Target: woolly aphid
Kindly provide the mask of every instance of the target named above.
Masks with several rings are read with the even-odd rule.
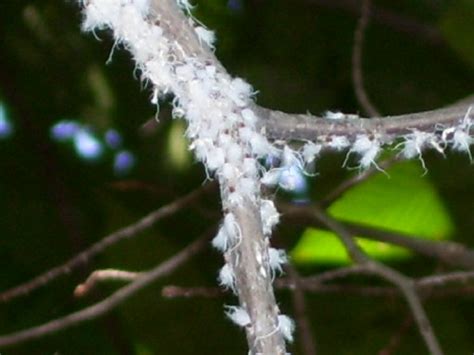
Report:
[[[214,50],[215,48],[214,44],[216,40],[215,33],[212,31],[208,29],[203,26],[198,26],[194,28],[194,29],[196,33],[201,44],[204,43],[211,49]]]
[[[278,315],[278,328],[281,333],[285,339],[289,342],[293,342],[293,335],[295,328],[295,324],[293,320],[289,317],[285,315]]]
[[[241,327],[245,327],[251,324],[251,320],[246,310],[241,307],[235,306],[225,306],[226,310],[226,314],[229,319],[237,325]]]
[[[212,245],[217,249],[224,252],[235,246],[241,239],[241,229],[235,217],[232,213],[227,213],[224,217],[223,222],[216,236],[212,241]]]
[[[260,211],[262,223],[263,231],[264,235],[271,235],[272,229],[279,223],[280,215],[277,210],[272,200],[261,199]]]
[[[378,166],[375,161],[377,157],[381,150],[381,145],[379,141],[376,137],[370,138],[366,135],[358,135],[355,141],[346,156],[343,166],[346,166],[348,160],[350,155],[354,153],[360,156],[359,164],[358,169],[364,170],[368,168],[373,165],[379,170],[381,170]]]
[[[277,273],[281,273],[283,272],[282,267],[284,264],[288,262],[288,258],[286,252],[282,249],[269,248],[268,252],[269,254],[269,265],[272,271],[273,275]]]
[[[219,276],[218,275],[219,284],[223,287],[232,290],[235,294],[235,274],[231,266],[227,263],[220,269]]]

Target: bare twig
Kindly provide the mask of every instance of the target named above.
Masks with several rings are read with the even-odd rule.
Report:
[[[343,223],[346,228],[354,235],[359,235],[366,239],[370,239],[398,245],[424,255],[435,258],[450,266],[470,269],[474,269],[474,250],[468,248],[461,244],[451,241],[433,241],[418,236],[406,235],[399,233],[351,223]]]
[[[433,355],[439,355],[444,354],[435,335],[430,322],[424,310],[419,297],[413,280],[384,265],[369,259],[354,241],[353,236],[343,226],[326,214],[320,209],[315,209],[315,214],[319,220],[338,235],[352,259],[356,262],[365,266],[373,273],[396,285],[404,296],[413,314],[418,326],[420,332],[428,348]]]
[[[400,292],[396,287],[386,286],[367,286],[337,283],[326,284],[325,281],[319,281],[319,276],[326,277],[326,273],[335,273],[334,276],[342,269],[336,269],[317,275],[306,277],[301,277],[301,288],[306,292],[321,294],[333,294],[356,295],[372,297],[400,297]],[[434,298],[444,298],[454,296],[466,296],[471,297],[474,293],[474,286],[453,286],[447,281],[451,279],[451,274],[439,275],[446,278],[446,283],[438,284],[425,283],[425,278],[421,278],[414,281],[417,290],[422,295],[423,299]],[[163,288],[162,293],[163,297],[170,298],[215,298],[222,297],[227,293],[221,289],[214,287],[185,287],[173,285],[168,285]],[[294,287],[294,281],[288,278],[275,279],[275,288],[279,290],[288,290],[292,291]],[[363,267],[352,270],[349,274],[370,274],[366,268]],[[345,274],[345,271],[340,275]]]
[[[175,200],[169,204],[162,207],[157,210],[150,213],[135,223],[108,235],[98,242],[82,252],[78,254],[63,264],[53,268],[29,281],[5,291],[0,294],[0,301],[5,302],[9,301],[17,297],[25,295],[38,288],[45,285],[61,275],[67,274],[79,266],[85,264],[92,258],[111,246],[124,239],[130,238],[151,227],[159,221],[171,215],[188,206],[205,192],[210,190],[213,186],[211,183],[195,190],[187,195]]]
[[[474,105],[474,100],[468,103],[435,110],[394,116],[376,117],[368,119],[364,118],[352,118],[337,120],[331,120],[308,114],[291,114],[256,106],[255,110],[261,120],[259,124],[269,139],[280,140],[318,141],[325,142],[328,138],[336,136],[344,136],[353,142],[358,134],[371,134],[383,136],[385,143],[390,143],[394,139],[413,132],[415,130],[422,132],[435,132],[438,127],[445,126],[454,126],[460,123],[470,107]]]
[[[366,30],[369,21],[371,4],[370,0],[362,0],[361,7],[361,15],[354,34],[354,42],[352,56],[352,79],[355,93],[359,103],[367,114],[372,117],[380,116],[379,112],[372,103],[365,89],[364,83],[362,63],[363,43]]]
[[[113,269],[107,269],[103,270],[96,270],[88,277],[84,283],[80,284],[75,288],[74,293],[75,297],[82,297],[88,294],[95,287],[98,282],[111,281],[121,281],[128,282],[133,281],[140,277],[143,274],[140,272],[135,272],[125,271]]]
[[[143,273],[140,277],[130,284],[120,289],[104,300],[82,310],[29,329],[24,330],[10,334],[0,336],[0,346],[4,347],[39,338],[71,327],[85,321],[92,320],[104,315],[139,291],[160,278],[168,275],[186,262],[195,255],[206,247],[210,236],[216,231],[214,227],[211,234],[209,231],[179,252],[150,271]]]
[[[289,276],[293,283],[292,291],[293,307],[295,311],[295,317],[299,331],[299,336],[302,352],[304,355],[316,355],[316,347],[311,329],[311,325],[307,316],[305,297],[304,290],[301,286],[301,279],[296,269],[290,264],[285,268],[287,269]]]
[[[215,287],[184,287],[169,285],[162,288],[162,296],[166,298],[182,298],[180,297],[189,298],[199,297],[206,298],[215,298],[223,296],[225,293],[223,289]]]
[[[404,247],[420,254],[435,258],[448,265],[470,269],[474,269],[474,250],[469,249],[461,244],[450,241],[433,241],[417,236],[404,234],[373,227],[346,222],[338,222],[348,231],[352,234],[362,238],[380,241]],[[279,203],[278,206],[284,212],[283,217],[289,221],[294,220],[299,223],[303,221],[308,224],[320,228],[324,226],[314,213],[314,208],[322,208],[316,205],[312,205],[302,206]]]

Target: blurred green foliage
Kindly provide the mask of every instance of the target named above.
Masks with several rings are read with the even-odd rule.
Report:
[[[398,164],[387,170],[386,174],[378,174],[355,186],[334,202],[328,210],[330,214],[340,220],[355,223],[433,240],[445,240],[451,237],[454,227],[449,215],[430,180],[423,178],[424,173],[419,161],[406,161]],[[334,233],[322,230],[310,228],[304,234],[292,252],[293,261],[304,263],[312,262],[341,263],[349,263],[350,259]],[[358,244],[370,255],[378,259],[387,260],[405,258],[411,255],[407,250],[381,242],[361,239]]]
[[[20,0],[0,3],[0,98],[15,129],[13,135],[0,141],[0,289],[11,287],[57,265],[109,233],[132,222],[152,210],[201,185],[206,177],[201,166],[191,160],[179,135],[185,127],[170,120],[169,101],[160,103],[159,124],[155,120],[156,108],[149,104],[150,93],[134,76],[134,66],[126,52],[116,47],[111,64],[105,64],[114,45],[107,32],[96,33],[100,40],[80,32],[80,14],[74,1]],[[244,77],[256,88],[258,104],[289,111],[321,113],[326,110],[360,111],[353,93],[351,81],[351,53],[356,17],[350,8],[316,0],[281,1],[255,0],[237,1],[209,0],[200,2],[195,15],[218,33],[217,54],[231,73]],[[473,93],[474,79],[472,60],[472,2],[468,0],[374,1],[374,17],[365,37],[363,68],[368,93],[383,113],[394,114],[443,106]],[[166,300],[160,297],[161,286],[171,283],[192,286],[215,286],[217,272],[223,258],[210,249],[170,277],[141,292],[105,318],[33,342],[1,350],[2,354],[246,354],[244,332],[230,323],[223,314],[222,303],[236,303],[235,298]],[[198,207],[186,209],[133,240],[120,243],[79,270],[11,303],[0,305],[0,333],[7,333],[65,315],[104,297],[120,285],[103,285],[93,296],[79,300],[72,298],[72,289],[94,269],[113,267],[139,271],[152,267],[193,240],[219,218],[219,200],[216,193],[205,197]],[[308,295],[308,311],[320,354],[374,354],[386,345],[403,321],[407,311],[404,302],[343,295]],[[407,186],[415,190],[428,184],[455,227],[452,239],[471,245],[474,227],[474,172],[466,157],[450,154],[445,158],[430,153],[425,156],[429,172],[424,178],[412,174],[406,184],[398,187],[399,206],[403,206]],[[136,165],[130,174],[119,178],[112,170],[112,150],[96,162],[85,162],[72,149],[51,139],[51,126],[66,118],[74,118],[101,138],[110,127],[121,132],[124,146],[136,155]],[[470,353],[474,348],[472,298],[429,301],[426,306],[442,345],[453,354]],[[340,168],[345,155],[329,154],[317,163],[318,176],[310,181],[309,198],[317,201],[353,173]],[[432,273],[438,265],[435,261],[415,256],[392,264],[409,275]],[[274,242],[289,249],[297,243],[305,227],[282,224]],[[399,354],[422,354],[426,350],[414,326],[402,337]],[[433,41],[415,28],[405,28],[402,23],[387,23],[377,17],[382,9],[432,29]],[[290,294],[280,291],[277,296],[283,312],[292,314]],[[328,268],[320,264],[301,268],[308,275]],[[397,225],[403,229],[406,221],[404,216]],[[297,343],[291,352],[300,353]]]

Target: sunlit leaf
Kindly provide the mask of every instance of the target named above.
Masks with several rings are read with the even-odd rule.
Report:
[[[400,164],[389,170],[390,179],[382,174],[378,174],[347,192],[329,208],[329,212],[332,216],[342,220],[418,236],[424,238],[436,240],[448,238],[453,232],[453,224],[435,189],[427,176],[422,176],[423,172],[419,164],[414,161]],[[348,262],[347,255],[334,234],[330,232],[309,228],[303,234],[301,239],[292,252],[293,259],[298,262]],[[359,240],[359,244],[372,256],[382,259],[397,259],[410,255],[406,250],[380,242],[365,240]]]

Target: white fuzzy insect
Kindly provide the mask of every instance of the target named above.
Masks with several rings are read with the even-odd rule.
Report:
[[[227,146],[226,153],[227,162],[235,166],[241,164],[243,159],[244,152],[242,146],[235,142],[232,142]]]
[[[278,328],[285,339],[289,342],[293,342],[293,335],[295,328],[295,324],[293,320],[288,316],[284,315],[278,315]]]
[[[272,200],[261,199],[260,212],[262,222],[263,232],[266,235],[270,235],[274,227],[279,223],[280,215],[277,210]]]
[[[349,140],[344,136],[334,136],[330,138],[332,139],[331,140],[327,145],[328,147],[337,151],[339,151],[343,150],[349,146],[350,144]]]
[[[474,140],[466,131],[459,129],[457,129],[454,133],[453,137],[453,141],[452,148],[453,150],[461,152],[466,152],[468,155],[471,162],[473,161],[472,155],[470,149],[470,145],[474,144]]]
[[[282,267],[284,264],[288,262],[288,258],[285,251],[282,249],[269,248],[268,252],[269,256],[269,265],[273,273],[273,274],[280,273],[280,274],[283,272]]]
[[[288,167],[295,166],[299,168],[302,168],[303,164],[302,163],[302,158],[300,154],[296,151],[285,145],[282,155],[282,164],[280,164],[284,167]]]
[[[257,132],[254,132],[250,140],[250,145],[253,153],[257,158],[261,158],[276,153],[277,149],[271,144],[269,142],[263,135]]]
[[[259,170],[259,164],[257,160],[253,158],[244,158],[242,166],[242,171],[244,175],[251,178],[255,178],[258,176]]]
[[[251,109],[247,108],[246,108],[241,111],[241,114],[243,118],[246,123],[252,126],[254,126],[257,120],[257,118],[253,111]]]
[[[279,183],[282,172],[282,168],[274,168],[270,170],[266,172],[265,172],[261,179],[261,183],[266,186],[271,187],[275,186]]]
[[[189,1],[190,0],[177,0],[177,3],[180,8],[184,10],[189,14],[191,14],[191,12],[194,7]]]
[[[241,327],[245,327],[250,325],[251,324],[251,320],[246,310],[241,307],[235,306],[226,306],[226,313],[227,317],[237,325]]]
[[[252,95],[254,94],[252,86],[240,78],[236,78],[231,81],[229,89],[227,90],[228,94],[231,99],[237,106],[241,107],[245,107],[248,103]]]
[[[221,269],[218,276],[219,284],[223,287],[232,290],[235,294],[235,274],[232,268],[229,264],[226,263]]]
[[[299,167],[293,164],[292,166],[281,168],[281,172],[278,183],[281,188],[288,191],[294,191],[298,190],[305,185],[303,174],[303,170]]]
[[[119,1],[109,0],[93,0],[88,3],[85,7],[84,12],[84,19],[82,23],[82,30],[87,31],[101,30],[112,25],[112,23],[116,23],[120,17],[121,9],[121,5]]]
[[[352,147],[349,151],[344,162],[343,166],[345,166],[349,157],[351,153],[355,153],[360,155],[359,168],[364,170],[368,168],[373,164],[377,169],[381,170],[378,166],[375,161],[381,149],[380,144],[377,138],[371,139],[365,135],[358,135]]]
[[[307,142],[303,147],[302,152],[302,156],[305,162],[308,164],[312,163],[316,158],[319,154],[321,152],[322,146],[321,144],[316,144],[312,142]]]
[[[242,234],[241,229],[233,213],[227,213],[224,218],[223,223],[223,227],[225,230],[228,237],[232,241],[237,241],[241,240],[241,236]]]
[[[236,188],[236,190],[242,194],[242,195],[251,200],[254,200],[256,195],[258,191],[258,187],[256,182],[254,178],[241,177],[238,181]]]
[[[223,166],[225,162],[225,153],[224,149],[220,147],[216,147],[211,153],[207,155],[206,164],[207,169],[211,171],[214,171]]]
[[[137,8],[141,14],[144,18],[147,16],[148,16],[150,9],[150,0],[132,0],[132,2]]]
[[[415,130],[415,131],[409,134],[404,137],[404,142],[403,142],[396,146],[402,145],[403,147],[401,153],[402,156],[407,159],[411,159],[417,156],[426,174],[427,170],[424,160],[422,156],[422,150],[430,139],[432,134]]]
[[[194,29],[196,33],[201,44],[204,43],[211,49],[214,50],[215,48],[214,44],[216,40],[216,37],[214,32],[202,26],[198,26],[194,28]]]
[[[326,111],[324,114],[324,118],[334,120],[338,120],[343,119],[345,118],[345,114],[341,113],[343,112],[338,112]]]

